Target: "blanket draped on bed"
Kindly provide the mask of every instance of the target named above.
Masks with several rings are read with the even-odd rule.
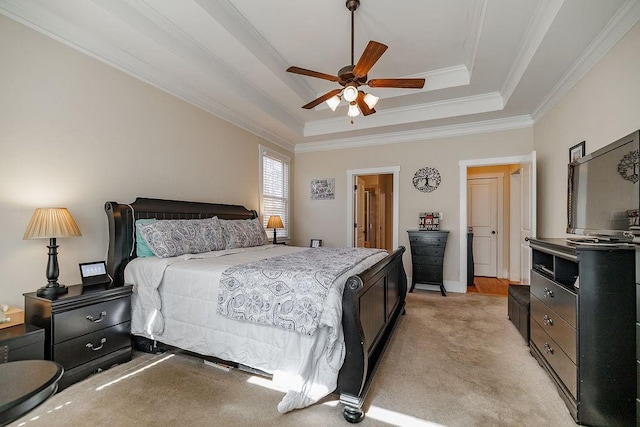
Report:
[[[327,296],[333,286],[344,286],[344,283],[337,283],[336,279],[362,261],[384,251],[377,249],[355,248],[315,248],[301,252],[269,258],[228,268],[221,276],[217,313],[233,318],[267,324],[308,335],[313,335],[318,327]]]

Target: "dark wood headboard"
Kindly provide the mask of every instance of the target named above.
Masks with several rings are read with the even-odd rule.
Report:
[[[145,198],[138,198],[131,204],[122,204],[115,202],[105,202],[105,211],[108,217],[109,235],[109,242],[107,260],[107,272],[112,276],[114,285],[120,285],[124,283],[124,270],[127,263],[136,257],[135,244],[135,231],[134,226],[135,220],[152,218],[161,219],[201,219],[216,216],[222,219],[250,219],[257,218],[257,212],[240,205],[233,205]]]

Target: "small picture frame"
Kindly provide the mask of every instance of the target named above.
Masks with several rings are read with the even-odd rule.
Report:
[[[569,158],[570,156],[569,162],[572,163],[585,156],[585,141],[583,141],[573,146],[569,149]]]
[[[310,243],[310,247],[313,248],[317,248],[322,246],[322,240],[320,239],[311,239]]]

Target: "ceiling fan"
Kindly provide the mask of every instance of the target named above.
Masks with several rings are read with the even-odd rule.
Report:
[[[424,87],[425,78],[397,78],[393,79],[387,78],[367,80],[367,74],[389,46],[372,40],[369,42],[357,63],[354,66],[354,13],[360,5],[360,0],[346,0],[346,7],[351,13],[351,64],[340,69],[337,76],[293,66],[290,67],[285,71],[339,83],[343,88],[334,89],[303,106],[304,109],[311,109],[325,101],[334,112],[341,98],[349,103],[348,115],[353,118],[361,113],[365,116],[375,113],[374,106],[378,98],[357,88],[364,85],[375,88],[412,88],[419,89]]]

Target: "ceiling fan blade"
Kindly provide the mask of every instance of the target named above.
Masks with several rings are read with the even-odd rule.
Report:
[[[376,112],[375,109],[369,107],[364,100],[364,96],[365,96],[363,92],[359,91],[356,101],[358,106],[362,112],[363,116],[367,116]]]
[[[307,109],[311,109],[325,101],[341,92],[342,89],[335,89],[331,91],[312,101],[302,107],[302,108]]]
[[[340,81],[338,77],[323,73],[298,67],[292,66],[285,71],[289,72],[308,76],[336,82]]]
[[[353,74],[358,78],[366,76],[369,71],[382,55],[386,50],[388,46],[374,41],[370,41],[358,61],[353,70]]]
[[[421,78],[409,78],[405,79],[372,79],[367,82],[368,87],[385,88],[413,88],[418,89],[423,88],[425,83],[425,79]]]

